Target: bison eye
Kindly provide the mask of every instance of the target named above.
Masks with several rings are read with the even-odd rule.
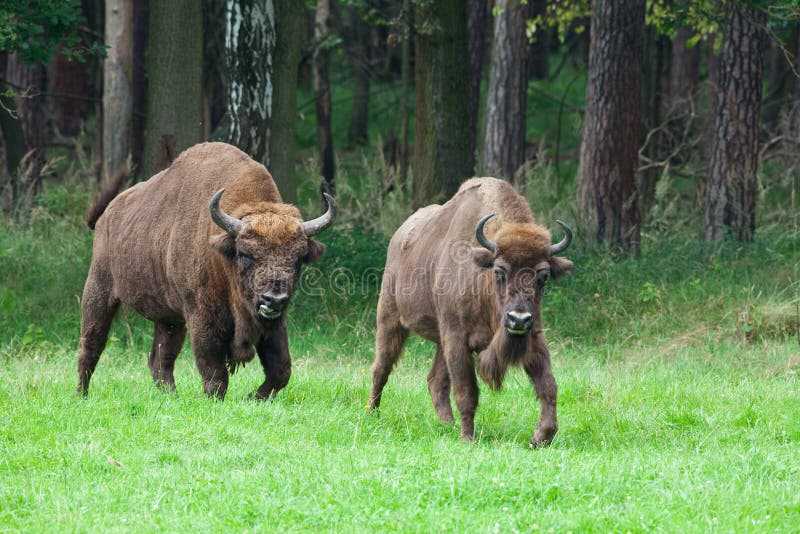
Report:
[[[254,262],[254,258],[246,253],[238,253],[238,258],[243,268],[247,269],[252,266]]]
[[[495,268],[494,271],[496,279],[498,283],[505,283],[507,274],[505,269],[499,268]]]

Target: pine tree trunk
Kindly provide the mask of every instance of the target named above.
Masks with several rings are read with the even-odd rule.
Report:
[[[645,7],[645,0],[596,0],[593,5],[585,117],[580,161],[578,206],[589,226],[593,227],[596,240],[627,252],[638,253],[640,241],[640,220],[636,177],[641,136],[641,70]]]
[[[295,126],[297,119],[296,93],[298,81],[298,70],[302,45],[307,41],[306,14],[303,3],[295,0],[273,0],[275,11],[275,20],[276,38],[273,59],[273,86],[272,129],[270,137],[269,160],[268,167],[281,193],[282,198],[287,202],[295,202],[297,197],[296,184],[294,180]]]
[[[705,198],[705,220],[704,235],[706,240],[715,241],[724,238],[724,227],[728,226],[736,240],[752,241],[756,225],[756,215],[758,155],[758,132],[762,85],[763,55],[765,39],[762,29],[767,20],[763,11],[731,1],[726,3],[727,17],[723,50],[719,58],[717,74],[717,90],[709,175]]]
[[[133,11],[133,113],[131,139],[132,164],[139,174],[142,168],[144,145],[147,84],[145,58],[147,42],[149,0],[135,0]]]
[[[402,88],[401,111],[401,122],[400,174],[400,186],[408,191],[408,174],[410,154],[409,144],[411,71],[411,42],[413,38],[413,12],[411,0],[403,0],[402,17],[403,34],[401,56],[401,82]]]
[[[469,80],[468,103],[467,109],[469,121],[468,126],[470,154],[475,155],[477,147],[479,111],[480,107],[481,84],[486,46],[486,38],[487,22],[489,15],[489,4],[484,0],[467,0],[468,18],[469,53]]]
[[[143,164],[145,177],[149,177],[167,167],[179,153],[203,139],[203,104],[202,97],[203,31],[201,0],[175,0],[171,2],[150,2],[147,60],[148,83],[147,94],[147,113]]]
[[[227,140],[259,162],[266,163],[268,153],[273,90],[272,81],[272,59],[275,42],[274,11],[272,0],[227,0],[226,5],[226,33],[225,37],[226,51],[225,83],[227,91]]]
[[[669,93],[671,102],[685,101],[694,94],[699,78],[700,56],[701,47],[697,44],[690,47],[687,43],[695,31],[687,27],[680,27],[672,44],[672,50]]]
[[[447,198],[455,193],[463,180],[474,173],[474,155],[469,146],[468,86],[469,78],[467,19],[465,0],[438,0],[416,5],[417,34],[415,45],[415,71],[416,95],[413,201],[415,207],[427,205],[444,194]]]
[[[108,47],[104,65],[103,124],[103,180],[107,184],[127,168],[127,162],[132,150],[133,88],[134,0],[106,0],[105,29],[105,42]]]
[[[348,133],[348,144],[353,145],[366,143],[368,139],[368,118],[370,85],[369,28],[359,15],[358,10],[355,6],[347,6],[347,36],[345,49],[350,63],[354,84],[351,115]]]
[[[317,130],[317,137],[320,156],[322,175],[330,190],[334,192],[335,178],[335,167],[333,143],[331,124],[332,99],[329,75],[329,48],[324,44],[316,47],[313,58],[314,70],[313,74],[316,106]],[[330,0],[317,0],[317,5],[315,17],[315,43],[322,43],[329,37],[330,9]]]
[[[491,55],[491,66],[486,108],[486,122],[483,157],[483,167],[486,175],[512,179],[524,161],[525,137],[525,122],[527,95],[527,84],[526,63],[527,41],[525,30],[527,7],[516,0],[497,0],[495,11],[493,45]]]

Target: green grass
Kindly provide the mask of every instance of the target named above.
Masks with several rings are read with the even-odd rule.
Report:
[[[750,247],[727,243],[710,249],[686,236],[646,235],[641,259],[620,259],[577,243],[572,255],[577,267],[575,275],[553,286],[543,309],[559,388],[560,431],[551,447],[538,451],[526,447],[539,412],[531,388],[520,371],[512,372],[502,392],[482,391],[475,445],[460,443],[457,426],[437,422],[424,385],[433,347],[415,338],[389,383],[380,414],[366,414],[377,280],[346,290],[325,281],[330,273],[377,271],[383,264],[387,237],[358,231],[351,222],[321,237],[330,248],[317,273],[319,291],[298,295],[291,309],[290,334],[295,371],[288,387],[271,403],[245,400],[262,380],[260,365],[254,363],[234,374],[226,401],[206,400],[187,345],[177,363],[177,395],[163,394],[152,386],[146,364],[151,326],[129,312],[120,315],[86,400],[74,394],[80,292],[90,256],[91,235],[79,221],[87,193],[78,186],[49,187],[28,225],[0,224],[0,531],[274,531],[278,530],[507,531],[796,531],[800,518],[800,346],[791,328],[765,324],[800,302],[800,239],[797,232],[766,230]]]

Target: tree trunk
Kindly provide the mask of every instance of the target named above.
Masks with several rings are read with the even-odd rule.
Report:
[[[364,144],[368,141],[368,119],[371,64],[369,54],[369,42],[370,30],[368,25],[361,18],[356,7],[351,5],[346,8],[346,15],[347,19],[346,44],[345,48],[351,67],[354,83],[354,88],[350,124],[348,132],[348,141],[349,145]]]
[[[589,66],[586,96],[586,112],[581,150],[578,199],[579,209],[593,228],[596,240],[634,254],[638,253],[640,241],[640,217],[637,193],[636,175],[641,134],[641,68],[645,10],[645,0],[595,0],[592,11]]]
[[[667,37],[660,35],[653,29],[648,29],[644,32],[647,43],[643,68],[643,85],[642,120],[646,133],[662,125],[665,98],[668,98],[670,79],[670,66],[669,41]],[[643,171],[639,177],[639,195],[641,219],[645,220],[654,202],[657,183],[661,175],[661,169],[656,167]],[[646,148],[646,156],[652,160],[661,160],[668,149],[664,147],[665,135],[661,132],[656,132]]]
[[[719,58],[717,76],[718,83],[709,174],[705,198],[705,240],[716,241],[724,238],[724,226],[728,226],[736,240],[752,241],[756,225],[757,176],[758,164],[758,132],[762,85],[763,53],[765,38],[762,28],[766,21],[764,11],[731,1],[726,3],[727,15],[723,50]]]
[[[410,107],[409,103],[411,83],[411,41],[413,37],[413,12],[411,0],[403,0],[402,16],[403,34],[401,57],[401,80],[402,88],[401,111],[401,123],[400,174],[400,187],[408,191],[409,145],[409,123]]]
[[[525,122],[527,95],[527,84],[526,63],[527,41],[525,30],[527,7],[516,0],[497,0],[495,11],[493,45],[491,55],[491,66],[486,108],[486,122],[483,160],[483,167],[486,175],[513,179],[516,172],[523,163],[525,154]]]
[[[672,53],[670,71],[670,86],[669,90],[671,102],[685,101],[693,96],[699,80],[700,54],[701,48],[698,43],[691,47],[687,44],[694,32],[690,27],[680,27],[672,44]]]
[[[149,177],[167,167],[180,152],[203,140],[202,90],[203,30],[201,4],[200,0],[175,0],[171,2],[151,2],[149,6],[149,21],[147,63],[148,82],[147,95],[147,110],[144,155],[144,176]]]
[[[315,20],[315,42],[319,44],[315,49],[313,58],[314,70],[313,75],[316,106],[317,130],[317,137],[319,149],[322,175],[331,192],[335,190],[335,167],[333,143],[331,128],[331,90],[328,70],[329,66],[329,49],[324,43],[320,46],[329,36],[330,0],[317,0]]]
[[[227,117],[228,123],[227,140],[259,162],[266,163],[268,153],[273,90],[272,81],[272,61],[275,39],[274,19],[275,15],[272,0],[227,0],[226,5],[226,63]]]
[[[533,41],[528,44],[527,61],[527,73],[529,79],[540,80],[547,80],[549,73],[550,33],[547,26],[539,26],[533,37]],[[528,0],[529,14],[529,18],[542,17],[546,17],[547,0]]]
[[[467,111],[468,115],[469,151],[475,157],[477,145],[480,104],[481,84],[486,46],[486,38],[487,22],[489,14],[489,4],[484,0],[467,0],[468,18],[469,60],[469,80],[468,103]]]
[[[137,173],[141,173],[143,159],[145,126],[147,81],[146,73],[145,56],[147,44],[148,18],[148,10],[149,0],[135,0],[133,10],[133,111],[131,139],[131,147],[132,163]]]
[[[59,52],[54,57],[49,65],[47,74],[49,90],[51,94],[49,108],[53,121],[53,126],[63,136],[72,137],[78,134],[91,106],[88,99],[89,91],[89,73],[87,63],[69,59]]]
[[[297,197],[296,184],[293,179],[295,136],[295,124],[297,119],[296,93],[298,81],[298,70],[302,44],[307,41],[306,15],[303,3],[295,0],[273,0],[275,11],[275,20],[276,38],[273,59],[273,82],[272,128],[270,138],[269,161],[268,167],[279,188],[283,199],[287,202],[295,202]]]
[[[468,97],[469,73],[467,23],[465,0],[438,0],[416,5],[417,37],[415,44],[415,65],[416,99],[413,204],[417,207],[429,204],[443,193],[448,197],[455,193],[463,180],[474,173],[474,154],[469,147],[469,128]]]
[[[132,148],[133,88],[134,0],[106,0],[105,29],[105,42],[108,47],[104,63],[103,128],[103,179],[106,185],[126,169]]]

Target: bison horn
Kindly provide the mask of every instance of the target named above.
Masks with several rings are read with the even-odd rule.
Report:
[[[210,215],[215,224],[224,230],[225,232],[234,237],[239,233],[244,223],[240,220],[225,213],[220,207],[220,201],[225,189],[221,189],[213,195],[209,204]]]
[[[558,243],[554,245],[551,245],[550,250],[551,255],[559,254],[566,250],[570,245],[573,238],[573,233],[570,227],[566,224],[559,220],[555,220],[562,228],[565,233],[564,238]]]
[[[478,223],[476,227],[475,234],[476,239],[478,243],[493,253],[497,253],[497,245],[494,241],[490,240],[485,236],[484,231],[484,227],[488,220],[495,217],[496,213],[493,213],[483,217]]]
[[[310,237],[320,232],[329,226],[333,221],[336,215],[336,206],[335,201],[332,196],[326,193],[322,193],[326,204],[326,212],[319,217],[309,221],[304,221],[302,224],[305,235]]]

